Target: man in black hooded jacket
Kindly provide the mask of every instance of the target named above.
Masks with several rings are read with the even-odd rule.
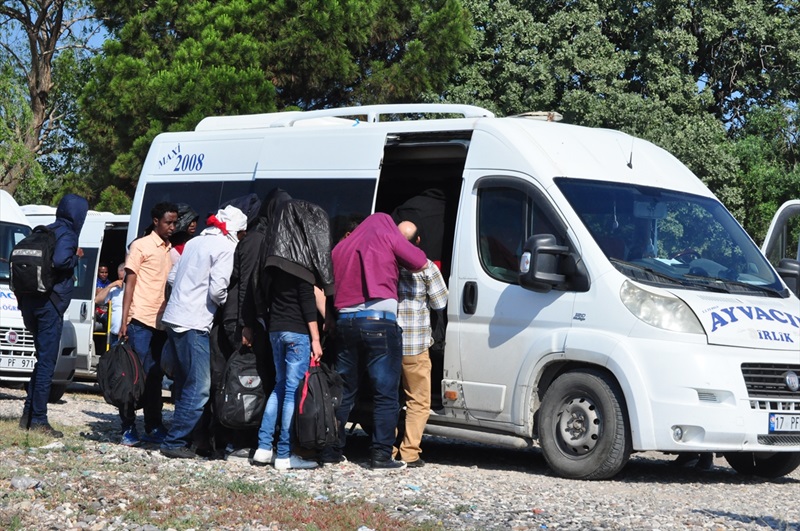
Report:
[[[25,326],[33,336],[37,354],[37,361],[31,377],[21,419],[19,424],[21,429],[35,429],[58,439],[64,435],[50,426],[47,415],[47,404],[58,355],[63,325],[63,316],[71,301],[74,286],[73,271],[83,253],[78,244],[78,239],[88,211],[88,200],[74,194],[68,194],[60,200],[56,213],[56,221],[47,227],[55,232],[56,239],[53,257],[53,265],[59,275],[51,293],[42,295],[18,295],[18,305],[23,317]]]

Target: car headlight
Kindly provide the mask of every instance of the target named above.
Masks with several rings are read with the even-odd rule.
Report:
[[[622,302],[631,313],[639,319],[652,326],[663,329],[678,332],[703,334],[704,331],[700,322],[689,306],[677,297],[656,293],[645,289],[629,281],[625,280],[620,290],[620,297]]]

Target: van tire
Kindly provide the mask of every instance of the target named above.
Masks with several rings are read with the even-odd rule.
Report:
[[[67,388],[67,384],[52,384],[50,390],[48,398],[48,403],[54,404],[60,401],[65,393]]]
[[[728,463],[738,474],[749,475],[772,479],[788,475],[800,466],[800,452],[727,452],[723,454]]]
[[[631,452],[631,442],[624,399],[621,390],[615,381],[605,373],[590,369],[580,369],[560,375],[545,392],[539,413],[539,426],[540,443],[546,462],[555,473],[562,477],[574,479],[606,479],[614,476],[626,465]],[[564,435],[571,430],[574,439],[570,440]]]

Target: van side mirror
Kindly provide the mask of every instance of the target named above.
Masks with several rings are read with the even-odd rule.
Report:
[[[521,286],[536,292],[547,293],[555,286],[565,283],[566,279],[565,275],[558,273],[560,258],[569,254],[569,247],[558,245],[555,236],[551,234],[540,234],[529,237],[524,245],[520,265],[519,281]]]
[[[794,294],[800,297],[800,261],[788,258],[784,258],[778,263],[777,271],[779,275]]]

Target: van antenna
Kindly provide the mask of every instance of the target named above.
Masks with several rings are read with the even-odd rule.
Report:
[[[631,146],[629,161],[627,162],[627,166],[631,169],[633,169],[632,159],[633,157],[633,148],[634,140],[632,137]]]

